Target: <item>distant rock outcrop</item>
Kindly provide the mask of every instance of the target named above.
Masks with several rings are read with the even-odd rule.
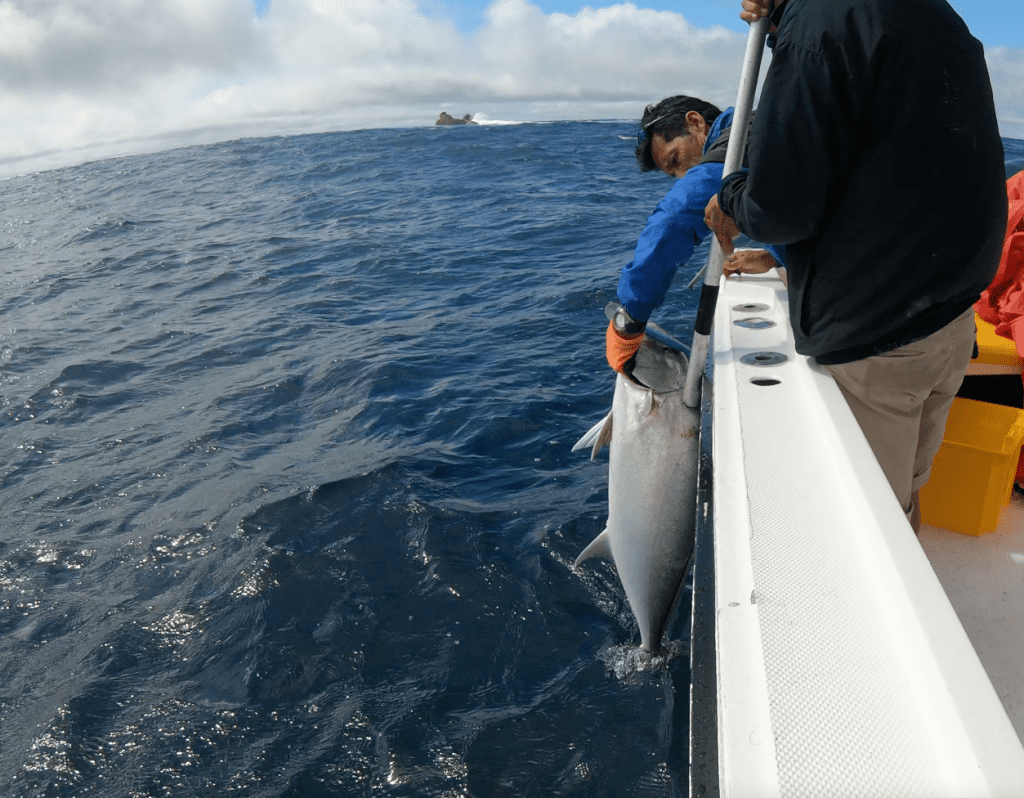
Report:
[[[461,119],[453,117],[446,112],[442,111],[435,125],[457,125],[470,124],[474,125],[478,123],[473,121],[471,115],[469,114],[464,115]]]

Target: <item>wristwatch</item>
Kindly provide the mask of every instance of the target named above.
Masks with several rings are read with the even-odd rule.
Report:
[[[618,332],[625,335],[635,335],[644,331],[646,326],[646,322],[639,322],[630,317],[626,310],[620,305],[615,311],[612,317],[613,328]]]

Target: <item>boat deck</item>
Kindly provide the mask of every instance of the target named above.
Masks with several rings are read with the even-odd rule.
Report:
[[[831,376],[794,351],[783,284],[773,274],[727,280],[717,307],[713,348],[714,535],[719,777],[722,796],[960,796],[1020,796],[1024,778],[1024,748],[1007,713],[1020,707],[1021,611],[1012,581],[1020,539],[1012,535],[957,540],[941,530],[925,529],[923,544],[917,540]],[[984,651],[999,623],[991,613],[967,609],[970,603],[997,605],[1007,623],[1004,644]],[[996,588],[988,560],[1006,570],[1004,587]],[[1010,525],[1024,508],[1016,503],[1006,514]],[[1007,676],[989,679],[985,666]]]
[[[921,544],[985,669],[1019,737],[1024,741],[1024,497],[1015,493],[1012,502],[1001,511],[999,527],[977,538],[925,525],[921,529]]]

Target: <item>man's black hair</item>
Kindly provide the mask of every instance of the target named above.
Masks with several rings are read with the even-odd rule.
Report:
[[[720,109],[708,102],[685,95],[676,95],[647,106],[639,125],[646,135],[641,143],[636,146],[635,153],[642,171],[651,171],[658,168],[654,162],[651,149],[653,135],[661,134],[667,142],[688,132],[685,116],[690,111],[699,112],[709,126],[722,114]]]

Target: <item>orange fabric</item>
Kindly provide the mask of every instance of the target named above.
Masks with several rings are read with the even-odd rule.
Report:
[[[1005,240],[998,272],[989,287],[975,304],[975,310],[982,319],[994,325],[997,334],[1013,341],[1019,354],[1024,358],[1024,170],[1007,180],[1007,189],[1009,204],[1009,215]],[[1016,483],[1024,483],[1024,455],[1019,459],[1015,479]]]
[[[1019,354],[1024,358],[1024,170],[1007,180],[1007,189],[1009,201],[1009,215],[1004,247],[998,271],[992,282],[975,305],[975,309],[981,318],[996,326],[996,333],[1014,341]]]
[[[606,332],[606,357],[611,368],[617,372],[622,373],[626,365],[633,357],[640,347],[643,337],[643,333],[628,336],[620,334],[610,322]]]

